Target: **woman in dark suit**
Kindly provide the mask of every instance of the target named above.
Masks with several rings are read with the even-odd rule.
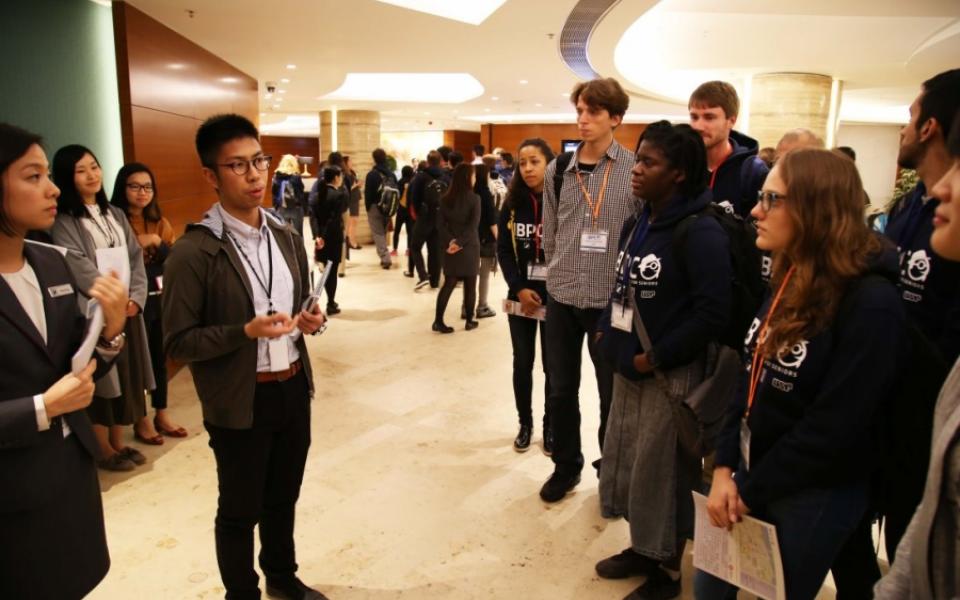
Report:
[[[444,282],[437,299],[435,320],[432,327],[435,332],[452,333],[453,329],[444,323],[443,316],[451,295],[458,281],[463,281],[466,330],[475,329],[479,324],[474,319],[477,280],[480,258],[480,243],[478,230],[480,218],[480,198],[472,191],[475,177],[472,165],[461,163],[453,170],[451,186],[441,200],[438,216],[438,225],[440,246],[445,249],[443,264]]]
[[[59,249],[24,240],[28,230],[46,230],[54,223],[59,190],[48,177],[48,163],[38,136],[0,122],[0,356],[0,446],[0,598],[82,598],[102,580],[109,567],[100,494],[95,462],[97,445],[85,408],[92,401],[95,377],[104,373],[123,342],[127,293],[118,279],[98,277],[87,294],[102,306],[106,322],[98,346],[98,356],[77,373],[71,373],[71,359],[84,337],[86,320],[79,310],[74,279]]]
[[[313,206],[313,213],[311,217],[311,227],[315,236],[315,259],[324,264],[328,261],[334,261],[333,274],[326,280],[325,287],[328,296],[327,305],[327,315],[334,315],[340,312],[339,306],[335,301],[338,279],[336,271],[343,258],[344,234],[343,213],[348,209],[349,197],[342,187],[343,181],[342,170],[337,166],[324,167],[321,175],[323,180],[317,192],[317,199]]]

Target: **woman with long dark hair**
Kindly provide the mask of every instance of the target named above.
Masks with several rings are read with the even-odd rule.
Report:
[[[745,337],[746,367],[741,388],[732,404],[719,444],[707,507],[712,524],[730,529],[747,513],[773,524],[777,530],[787,595],[791,600],[813,600],[840,550],[860,524],[869,504],[869,488],[880,454],[881,411],[896,381],[906,340],[906,317],[896,286],[898,263],[895,249],[870,231],[863,218],[863,185],[853,161],[821,149],[798,149],[784,155],[770,172],[751,215],[757,219],[757,247],[774,255],[770,292]],[[696,573],[695,594],[701,599],[724,598],[732,586],[703,572]]]
[[[641,134],[632,171],[633,194],[644,201],[640,212],[627,220],[621,232],[616,284],[609,304],[599,321],[601,353],[614,365],[613,397],[603,447],[603,460],[599,486],[602,514],[608,517],[622,516],[629,522],[630,546],[621,553],[598,562],[595,569],[603,579],[646,575],[646,581],[627,598],[672,598],[680,594],[680,566],[686,541],[693,533],[693,503],[691,493],[701,482],[701,460],[681,447],[672,405],[705,379],[708,366],[719,353],[719,338],[730,315],[732,270],[727,235],[715,217],[700,215],[713,199],[708,188],[706,153],[701,136],[689,126],[660,121],[649,125]],[[676,242],[681,223],[687,223],[682,248]]]
[[[476,318],[486,318],[495,316],[496,312],[488,305],[489,281],[496,270],[497,214],[497,209],[488,183],[489,179],[489,168],[481,162],[473,165],[475,170],[474,177],[474,191],[480,199],[480,218],[478,232],[480,243],[480,254],[478,300],[476,311]]]
[[[315,260],[324,264],[328,261],[334,261],[333,272],[324,284],[327,294],[327,315],[331,316],[342,312],[335,300],[338,282],[336,272],[343,258],[344,236],[344,226],[343,215],[349,205],[349,196],[343,188],[343,179],[342,170],[336,166],[324,167],[321,173],[321,184],[317,191],[317,197],[311,218],[311,227],[315,236]]]
[[[513,177],[499,217],[497,245],[497,255],[504,278],[509,288],[508,299],[520,303],[523,315],[508,315],[513,353],[513,387],[520,428],[512,446],[517,452],[524,452],[529,448],[533,431],[532,395],[533,391],[533,371],[536,353],[537,329],[540,331],[541,360],[545,378],[543,430],[542,442],[544,454],[552,454],[553,438],[547,401],[550,387],[545,350],[544,327],[545,321],[536,318],[536,313],[544,309],[548,299],[546,284],[546,265],[542,240],[543,191],[546,167],[554,158],[554,153],[544,140],[536,138],[524,140],[518,150],[517,176]]]
[[[155,386],[142,311],[145,306],[148,292],[142,249],[135,234],[122,210],[109,204],[103,189],[100,163],[89,149],[79,145],[68,145],[58,150],[53,159],[53,179],[62,192],[58,200],[58,214],[51,230],[51,236],[56,244],[67,248],[67,262],[81,290],[88,289],[100,274],[98,267],[98,251],[119,251],[127,257],[130,273],[129,300],[127,308],[126,343],[110,373],[98,381],[94,399],[88,410],[101,451],[99,466],[105,470],[127,471],[146,463],[146,456],[123,442],[123,427],[142,424],[146,413],[144,390],[152,390]],[[155,442],[159,436],[148,419],[146,431],[136,431],[137,438]]]
[[[473,191],[474,170],[472,165],[460,163],[453,171],[451,185],[441,200],[438,216],[439,242],[445,253],[443,263],[444,282],[437,299],[435,319],[432,330],[441,333],[453,333],[453,328],[444,324],[444,312],[458,281],[463,283],[466,330],[476,329],[478,323],[474,318],[480,246],[478,230],[480,219],[480,199]]]
[[[83,598],[104,578],[109,566],[100,489],[95,464],[98,448],[85,409],[93,398],[95,378],[105,373],[110,359],[122,345],[127,297],[123,286],[116,278],[96,277],[89,288],[80,288],[59,250],[24,240],[28,231],[50,229],[57,212],[58,190],[48,176],[49,166],[39,136],[0,122],[0,355],[0,446],[0,570],[0,598]],[[78,292],[97,300],[106,319],[94,359],[77,371],[70,361],[83,339],[87,321],[77,305]]]
[[[161,214],[157,184],[153,172],[143,163],[129,163],[121,168],[115,180],[111,203],[124,212],[143,250],[144,264],[147,277],[148,295],[143,314],[156,386],[151,392],[151,404],[155,411],[153,422],[154,433],[179,438],[187,437],[187,431],[172,421],[167,411],[168,389],[166,363],[166,356],[163,350],[163,333],[160,302],[161,302],[164,263],[175,238],[173,227]],[[149,437],[149,418],[145,415],[137,427],[140,438],[152,443],[162,442],[164,438],[157,436]]]

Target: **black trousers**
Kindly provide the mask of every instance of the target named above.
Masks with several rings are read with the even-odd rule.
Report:
[[[168,387],[166,364],[166,356],[163,349],[162,319],[158,317],[145,322],[149,349],[156,387],[150,394],[151,398],[151,404],[154,409],[167,409]]]
[[[327,304],[329,305],[335,303],[335,299],[338,285],[338,275],[339,261],[333,261],[331,275],[329,276],[324,284],[324,288],[327,294]]]
[[[552,457],[557,472],[572,476],[582,469],[584,460],[581,450],[579,394],[583,338],[587,337],[588,349],[594,366],[600,399],[600,424],[598,436],[601,453],[612,395],[613,379],[613,369],[601,359],[594,342],[594,334],[601,309],[582,309],[561,303],[551,298],[548,302],[546,324],[547,358],[551,376],[551,389],[548,401],[554,435],[554,451]]]
[[[533,372],[536,354],[537,334],[538,328],[540,333],[541,360],[545,377],[544,408],[543,429],[550,427],[550,413],[548,401],[551,392],[550,375],[547,365],[545,331],[544,322],[531,318],[509,315],[508,319],[513,351],[513,387],[520,426],[533,427],[532,401],[533,385]]]
[[[267,579],[281,582],[293,578],[298,566],[295,559],[294,532],[295,506],[299,495],[310,438],[309,387],[303,370],[287,381],[256,384],[253,428],[244,430],[228,429],[205,423],[216,459],[219,489],[218,508],[215,523],[215,535],[218,564],[228,600],[260,598],[257,574],[253,568],[254,526],[259,525],[261,548],[258,562]]]
[[[870,600],[873,596],[873,586],[880,579],[881,574],[873,544],[872,532],[873,512],[869,510],[858,526],[850,535],[834,561],[831,569],[837,590],[836,600]]]
[[[464,307],[467,321],[473,320],[476,303],[477,283],[477,276],[470,277],[445,277],[443,285],[438,294],[436,307],[435,322],[439,323],[443,323],[443,317],[449,301],[458,281],[463,281]]]
[[[425,235],[415,230],[412,239],[411,255],[413,259],[413,264],[419,280],[429,279],[431,287],[435,288],[439,286],[441,271],[440,263],[441,259],[439,244],[438,232],[435,230]],[[425,244],[427,251],[427,262],[425,268],[422,251]]]

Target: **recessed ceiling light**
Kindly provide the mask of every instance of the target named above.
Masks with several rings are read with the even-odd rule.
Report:
[[[423,115],[424,114],[425,115],[429,115],[432,114],[428,111],[424,111]]]
[[[348,73],[339,88],[323,97],[324,100],[333,99],[367,101],[445,103],[460,103],[483,95],[484,89],[478,80],[468,73]]]
[[[275,109],[279,109],[280,107],[280,105],[278,104],[274,104],[273,107]]]
[[[290,81],[290,79],[286,78],[282,78],[280,81],[283,83],[289,83]]]
[[[186,68],[186,65],[181,63],[170,63],[166,65],[167,68],[173,70],[182,70]]]
[[[277,91],[280,94],[284,94],[288,91],[284,89],[281,89]]]
[[[528,80],[522,79],[520,81],[519,79],[519,84],[524,85],[528,84]]]
[[[495,96],[493,96],[492,95],[491,100],[495,101],[499,100],[499,97]]]
[[[294,64],[287,64],[286,67],[289,70],[294,70],[298,67]]]
[[[484,111],[487,112],[491,112],[491,109],[489,108],[485,108]]]
[[[544,105],[541,103],[535,103],[535,106],[537,107],[541,107]]]
[[[569,93],[565,92],[561,92],[560,95],[562,97],[567,98],[569,95]]]
[[[239,78],[229,76],[227,77],[223,77],[218,80],[221,81],[221,82],[231,84],[240,82]]]
[[[454,109],[452,112],[455,114],[459,113],[459,110],[458,109]]]

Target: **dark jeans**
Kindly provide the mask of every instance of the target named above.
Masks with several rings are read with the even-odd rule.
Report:
[[[163,349],[163,343],[162,320],[158,317],[145,322],[152,367],[156,386],[154,390],[150,392],[152,408],[161,410],[167,408],[168,386],[166,364],[166,356]]]
[[[477,282],[477,276],[469,277],[445,277],[443,285],[438,294],[436,308],[435,323],[443,323],[444,314],[450,298],[455,288],[458,281],[463,281],[464,307],[467,321],[473,320],[476,302]]]
[[[295,558],[294,533],[295,506],[299,495],[310,438],[310,412],[308,383],[303,370],[287,381],[256,384],[253,428],[242,430],[221,428],[205,422],[216,461],[219,488],[218,507],[215,523],[215,535],[218,564],[228,600],[259,598],[258,577],[253,567],[254,527],[259,524],[261,548],[258,562],[268,580],[284,581],[293,577],[298,567]]]
[[[441,271],[440,264],[440,250],[438,246],[438,232],[435,230],[426,235],[415,232],[412,237],[411,255],[413,258],[413,264],[419,280],[424,280],[429,278],[430,286],[436,288],[439,284]],[[427,264],[425,269],[422,251],[425,244],[427,251]]]
[[[776,526],[781,553],[787,597],[791,600],[813,600],[819,592],[826,575],[845,542],[859,525],[868,505],[868,495],[866,482],[838,488],[802,490],[756,511],[755,516]],[[732,597],[733,585],[702,571],[697,570],[694,581],[694,596],[699,600],[709,600]]]
[[[538,323],[540,334],[541,360],[545,377],[544,408],[543,429],[550,427],[550,412],[547,400],[551,391],[549,370],[547,369],[545,331],[544,323],[535,319],[509,315],[508,319],[513,351],[513,387],[520,426],[533,427],[532,401],[533,383],[533,372],[536,354]]]
[[[601,452],[612,395],[613,379],[613,370],[600,356],[594,342],[594,334],[601,309],[581,309],[549,299],[547,307],[546,330],[546,354],[551,376],[551,389],[548,401],[554,435],[554,451],[552,457],[557,472],[572,475],[582,470],[584,460],[581,449],[579,393],[583,339],[586,335],[588,348],[594,366],[600,399],[600,424],[598,435]]]
[[[831,569],[837,590],[836,600],[870,600],[873,596],[873,586],[881,577],[872,537],[873,511],[868,511],[844,545],[834,561]]]
[[[393,236],[393,249],[397,250],[400,238],[401,229],[406,223],[407,227],[407,236],[408,246],[409,248],[412,225],[407,209],[403,207],[399,207],[395,216]]]

